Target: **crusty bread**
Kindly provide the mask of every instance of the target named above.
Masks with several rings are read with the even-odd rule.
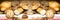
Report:
[[[41,4],[37,1],[35,2],[33,2],[32,5],[32,10],[37,9],[40,5]]]
[[[11,7],[11,2],[5,1],[1,3],[1,11],[5,11],[6,9]]]
[[[11,2],[7,1],[3,2],[2,1],[1,6],[5,8],[11,7]]]
[[[23,9],[21,8],[16,9],[21,13],[22,11],[23,13]]]
[[[30,9],[28,7],[28,3],[26,1],[22,1],[20,4],[20,6],[24,9]]]
[[[19,14],[23,12],[23,9],[21,8],[19,8],[14,11],[15,14]]]
[[[1,8],[1,11],[4,11],[8,8]]]
[[[37,11],[39,14],[40,12],[42,9],[43,8],[38,8]]]
[[[49,7],[53,8],[54,10],[59,11],[59,3],[54,1],[50,1],[52,2],[49,2]]]
[[[46,16],[47,17],[51,18],[55,16],[54,15],[55,11],[51,9],[49,9],[48,11],[47,9]]]
[[[6,10],[5,13],[6,13],[6,17],[9,18],[13,18],[14,16],[14,12],[11,10]]]

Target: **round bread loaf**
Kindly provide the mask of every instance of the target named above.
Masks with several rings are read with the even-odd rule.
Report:
[[[24,1],[23,0],[20,4],[20,6],[24,9],[28,10],[29,8],[28,9],[29,5],[28,7],[28,2]]]
[[[14,17],[14,12],[11,10],[6,10],[5,13],[6,13],[6,17],[9,18],[9,19]]]
[[[46,17],[53,18],[54,16],[55,11],[51,9],[49,9],[48,11],[47,9],[46,16]]]
[[[59,11],[59,3],[55,1],[51,1],[50,3],[49,1],[49,7],[53,8],[54,10]]]
[[[37,1],[35,2],[33,2],[32,5],[32,10],[37,9],[40,5],[41,4]]]
[[[5,1],[1,3],[1,11],[5,11],[6,9],[11,7],[11,2],[7,1]]]

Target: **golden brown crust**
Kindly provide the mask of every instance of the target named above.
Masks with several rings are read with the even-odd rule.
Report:
[[[6,15],[7,18],[11,18],[14,17],[14,12],[11,10],[7,10],[5,11]]]
[[[55,1],[51,1],[50,3],[49,1],[49,7],[53,8],[54,10],[59,11],[59,3]]]
[[[54,15],[55,11],[51,9],[49,10],[47,10],[46,15],[48,17],[54,17]]]
[[[26,1],[22,1],[20,4],[20,5],[22,8],[28,10],[26,9],[30,9],[28,7],[28,3]]]
[[[16,9],[21,13],[23,12],[23,9],[21,8]]]
[[[41,13],[40,12],[42,9],[43,8],[39,8],[38,7],[37,12]]]
[[[11,2],[6,1],[4,2],[3,3],[2,1],[1,6],[6,8],[11,7]]]
[[[11,7],[11,2],[7,1],[5,1],[1,3],[1,11],[5,11],[6,9]]]
[[[35,2],[33,2],[32,5],[32,10],[37,9],[40,5],[41,4],[37,1]]]

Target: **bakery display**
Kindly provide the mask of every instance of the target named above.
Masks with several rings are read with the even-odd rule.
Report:
[[[19,0],[21,1],[5,1],[1,2],[0,7],[0,14],[5,14],[7,19],[8,20],[8,19],[17,20],[44,20],[47,19],[45,20],[49,19],[53,20],[55,14],[60,14],[60,6],[58,2],[56,1],[23,1]]]

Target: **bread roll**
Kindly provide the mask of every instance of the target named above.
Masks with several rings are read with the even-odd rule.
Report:
[[[1,11],[4,11],[8,8],[1,8]]]
[[[14,16],[14,12],[11,10],[6,10],[5,13],[6,13],[6,17],[9,18],[13,18]]]
[[[7,8],[11,7],[11,2],[6,1],[1,3],[2,7]]]
[[[49,2],[49,7],[53,8],[54,10],[59,11],[59,3],[54,1],[50,1],[52,2]]]
[[[46,15],[47,17],[51,18],[55,17],[54,16],[55,11],[51,9],[49,9],[48,11],[47,9]]]
[[[23,13],[23,9],[21,8],[16,9],[21,13],[22,11]]]
[[[47,11],[41,8],[38,8],[37,11],[38,12],[42,15],[44,15],[46,12]]]
[[[2,5],[1,10],[3,11],[7,10],[5,9],[11,7],[11,2],[5,1],[1,3],[1,7]]]
[[[41,8],[39,8],[38,7],[37,12],[39,12],[43,9]]]
[[[37,9],[40,5],[41,4],[37,1],[35,2],[33,2],[32,6],[32,10]]]
[[[21,8],[19,8],[14,11],[15,14],[19,14],[23,12],[23,9]]]
[[[22,8],[28,10],[26,9],[30,9],[28,7],[28,3],[26,1],[22,1],[20,4],[20,5]]]

